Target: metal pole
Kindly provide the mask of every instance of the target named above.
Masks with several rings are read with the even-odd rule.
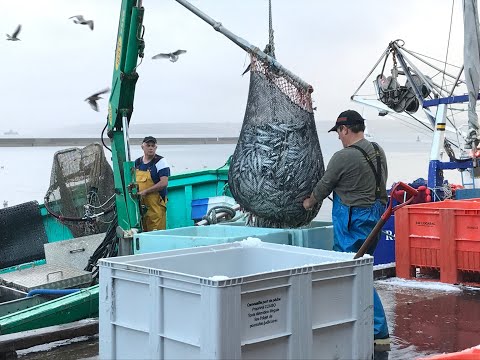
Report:
[[[394,45],[397,51],[396,54],[399,61],[404,71],[406,76],[410,82],[411,85],[414,92],[423,109],[423,102],[424,100],[411,75],[407,65],[399,47],[395,44]],[[432,125],[435,125],[435,118],[429,114],[430,113],[425,112]]]
[[[351,97],[351,100],[353,100],[353,98],[364,84],[368,79],[373,72],[374,72],[378,65],[381,61],[383,59],[388,55],[390,51],[390,47],[386,47],[388,48],[383,52],[381,56],[378,60],[374,66],[363,81]]]
[[[455,89],[457,85],[460,81],[460,77],[463,72],[464,68],[464,66],[463,64],[458,74],[454,84],[448,96],[449,97],[451,97],[452,96]]]
[[[421,71],[406,57],[403,52],[403,48],[397,47],[397,57],[401,63],[403,60],[403,66],[405,74],[411,83],[412,79],[410,78],[411,74],[409,67],[413,70],[416,75],[419,76],[422,81],[428,86],[430,91],[432,91],[434,87],[440,88],[439,94],[442,95],[443,91],[440,86],[436,84],[430,79],[425,77]],[[415,86],[416,91],[420,91],[415,84]],[[422,95],[421,103],[424,100]],[[414,84],[412,82],[412,87]]]
[[[274,58],[264,53],[257,47],[249,43],[244,39],[234,34],[224,27],[221,23],[216,21],[185,0],[175,0],[196,15],[213,27],[214,29],[222,34],[244,50],[257,56],[262,60],[270,64],[276,68],[306,90],[313,93],[313,87],[309,84],[285,68]]]
[[[125,161],[131,161],[130,147],[129,142],[129,133],[128,135],[129,127],[129,123],[126,115],[123,115],[122,118],[122,126],[124,137],[124,146],[125,146],[124,150],[126,157]]]
[[[398,47],[400,48],[407,53],[421,61],[427,65],[438,71],[442,73],[445,73],[445,75],[451,77],[451,78],[455,78],[455,76],[446,72],[443,70],[426,61],[420,57],[418,56],[413,52],[403,47]],[[464,81],[459,81],[462,83],[464,83]],[[458,78],[457,81],[459,80]]]
[[[444,146],[445,132],[446,124],[447,104],[440,104],[437,108],[437,112],[435,120],[435,127],[430,156],[430,160],[436,160],[441,161],[441,152]]]

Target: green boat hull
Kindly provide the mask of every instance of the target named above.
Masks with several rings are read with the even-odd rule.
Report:
[[[79,320],[98,316],[99,302],[99,292],[98,285],[97,285],[66,296],[42,303],[29,308],[0,317],[0,335],[2,335],[67,323]]]

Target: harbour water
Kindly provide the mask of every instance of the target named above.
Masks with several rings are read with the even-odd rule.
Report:
[[[5,203],[10,206],[29,201],[35,200],[42,202],[49,185],[54,153],[73,146],[51,147],[37,147],[0,147],[0,206]],[[411,182],[420,177],[427,178],[428,162],[430,154],[431,140],[431,135],[413,130],[391,120],[369,120],[369,131],[375,141],[383,147],[387,155],[389,171],[387,187],[398,181]],[[235,149],[235,144],[180,145],[163,145],[159,143],[157,152],[166,158],[171,166],[172,175],[207,168],[214,169],[222,166]],[[318,121],[317,128],[325,165],[327,164],[334,152],[341,148],[341,144],[335,133],[326,133],[331,126],[331,122]],[[226,131],[224,126],[215,124],[203,124],[202,129],[202,136],[239,136],[240,123]],[[331,216],[331,201],[325,201],[317,218],[323,220],[329,220]],[[151,134],[160,137],[166,137],[170,135],[161,132],[162,125],[142,129],[142,135]],[[445,172],[446,179],[455,184],[461,184],[461,174],[456,170]],[[142,155],[140,145],[131,146],[131,158],[134,159]],[[193,136],[198,133],[198,129],[182,129],[184,136]],[[179,132],[174,133],[171,129],[171,136],[178,136]],[[106,150],[106,157],[110,161],[110,153]]]

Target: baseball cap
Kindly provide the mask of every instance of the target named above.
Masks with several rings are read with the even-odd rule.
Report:
[[[362,116],[357,112],[353,110],[346,110],[339,115],[336,121],[336,122],[335,126],[331,128],[328,132],[331,132],[336,131],[339,126],[344,125],[348,125],[363,124],[364,120]]]
[[[152,142],[156,144],[157,142],[156,138],[152,136],[148,136],[143,139],[143,143],[145,143]]]

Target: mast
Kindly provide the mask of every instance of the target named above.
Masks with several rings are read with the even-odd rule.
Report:
[[[465,76],[468,92],[468,122],[467,143],[465,148],[472,149],[473,156],[475,156],[475,151],[479,143],[479,130],[478,117],[476,111],[476,104],[479,91],[480,75],[480,35],[477,0],[463,0],[464,31],[464,62]]]

